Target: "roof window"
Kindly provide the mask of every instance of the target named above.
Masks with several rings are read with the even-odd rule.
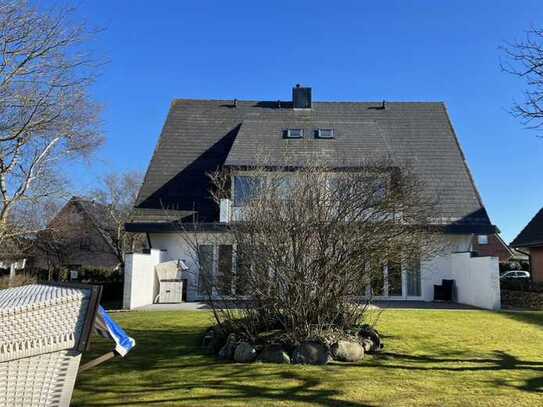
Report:
[[[283,131],[283,138],[288,139],[299,139],[303,138],[303,129],[286,129],[284,130]]]
[[[326,128],[318,128],[320,129],[315,129],[314,136],[315,134],[315,138],[320,139],[333,139],[335,138],[335,134],[334,129]]]

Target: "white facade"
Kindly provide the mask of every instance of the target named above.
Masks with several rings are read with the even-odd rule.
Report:
[[[420,265],[420,281],[421,287],[420,296],[407,296],[407,272],[402,268],[402,295],[381,298],[401,300],[413,300],[432,301],[434,294],[434,284],[441,284],[443,279],[455,279],[458,302],[488,309],[499,309],[500,305],[499,270],[497,257],[470,257],[472,235],[444,235],[444,246],[448,248],[443,253],[429,260],[422,261]],[[198,294],[198,274],[199,266],[193,248],[196,244],[214,244],[213,269],[217,268],[218,248],[217,244],[227,244],[226,238],[219,234],[183,235],[179,232],[149,234],[153,249],[150,254],[134,254],[126,256],[124,306],[130,309],[154,303],[158,294],[158,284],[155,267],[159,263],[182,260],[188,269],[182,272],[182,277],[187,283],[187,301],[205,300],[205,297]]]

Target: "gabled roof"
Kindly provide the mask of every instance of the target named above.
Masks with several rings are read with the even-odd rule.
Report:
[[[111,236],[106,232],[115,230],[115,222],[107,206],[93,200],[80,197],[74,196],[59,211],[51,221],[48,226],[48,228],[54,228],[55,222],[61,222],[66,210],[72,206],[78,209],[78,210],[83,216],[87,218],[90,223],[113,251],[116,250],[115,246],[112,241]]]
[[[210,199],[208,173],[222,166],[242,166],[255,164],[259,154],[275,157],[285,148],[301,158],[317,151],[329,151],[331,157],[336,157],[337,165],[354,165],[375,154],[388,154],[393,159],[409,162],[431,193],[439,197],[439,213],[435,215],[444,223],[490,226],[490,221],[477,191],[443,103],[391,102],[381,109],[381,102],[313,102],[312,109],[294,110],[289,102],[249,101],[201,100],[175,100],[172,105],[139,194],[136,206],[140,212],[139,220],[144,221],[146,210],[169,209],[183,212],[196,211],[200,222],[213,222],[218,220],[218,208]],[[281,130],[286,128],[305,128],[308,138],[303,140],[283,140]],[[335,128],[336,138],[332,140],[314,140],[312,136],[314,128]]]
[[[511,247],[524,247],[543,246],[543,207],[531,220],[519,234],[511,243]]]

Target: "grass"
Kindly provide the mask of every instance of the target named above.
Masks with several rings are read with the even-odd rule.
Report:
[[[543,312],[499,313],[475,311],[389,310],[382,314],[378,327],[385,337],[385,353],[375,357],[369,356],[356,365],[338,364],[315,366],[223,363],[201,353],[199,345],[203,331],[212,321],[208,312],[159,312],[122,313],[112,315],[137,340],[137,347],[124,359],[115,360],[82,374],[77,381],[72,406],[260,406],[513,406],[543,406]],[[89,357],[109,350],[104,342],[97,341]]]

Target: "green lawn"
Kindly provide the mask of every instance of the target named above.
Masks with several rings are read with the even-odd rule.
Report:
[[[472,311],[388,310],[381,315],[378,327],[385,337],[385,353],[377,357],[367,356],[360,364],[351,365],[333,364],[325,366],[308,366],[223,363],[201,353],[199,346],[202,333],[211,322],[210,314],[205,312],[169,312],[121,313],[112,315],[137,340],[137,346],[126,358],[113,361],[84,373],[79,377],[73,399],[73,406],[171,406],[239,406],[243,405],[274,406],[330,405],[363,406],[543,406],[543,312],[499,313]],[[105,343],[96,341],[91,355],[106,350]]]

